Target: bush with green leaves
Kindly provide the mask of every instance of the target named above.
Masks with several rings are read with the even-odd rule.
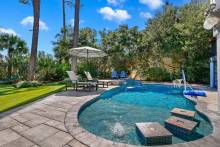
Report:
[[[145,79],[143,80],[152,81],[170,81],[171,79],[170,73],[167,71],[166,70],[166,69],[158,67],[153,67],[146,70],[146,71],[142,73],[143,75],[141,76]]]
[[[43,85],[39,82],[37,81],[36,81],[22,81],[18,82],[15,86],[17,88],[22,88],[35,87]]]
[[[78,65],[77,70],[77,74],[83,78],[84,80],[86,77],[84,71],[87,71],[91,73],[89,74],[91,74],[93,78],[98,77],[99,71],[98,73],[98,68],[97,64],[96,64],[93,62],[92,61],[86,62],[81,61]]]
[[[53,79],[55,79],[55,81],[61,81],[67,77],[67,75],[66,71],[72,70],[71,69],[70,64],[65,63],[61,64],[59,64],[57,63],[55,67],[55,74]]]

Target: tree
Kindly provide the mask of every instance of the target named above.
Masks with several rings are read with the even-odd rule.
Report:
[[[66,38],[66,30],[67,32],[66,27],[66,18],[65,5],[65,0],[62,0],[62,7],[63,21],[63,32],[64,36],[63,34],[64,41]]]
[[[146,68],[143,63],[140,68],[139,68],[146,77],[149,75],[151,76],[157,74],[149,74],[151,68],[157,69],[159,71],[168,72],[171,76],[166,80],[171,80],[174,78],[179,78],[181,68],[183,67],[186,72],[187,80],[193,82],[208,82],[209,73],[208,72],[209,64],[208,66],[210,53],[209,44],[209,40],[211,37],[211,32],[203,29],[203,24],[205,17],[202,13],[205,11],[206,5],[202,4],[188,4],[178,8],[168,4],[164,6],[163,11],[157,14],[155,18],[151,19],[148,23],[143,33],[142,44],[144,52],[148,52],[147,60],[143,58],[142,59],[141,63],[148,62],[148,68]],[[159,75],[163,75],[162,73]]]
[[[73,36],[72,28],[70,26],[68,27],[67,28],[67,32],[66,36],[67,36],[65,40],[63,40],[63,35],[64,35],[62,31],[56,35],[56,41],[53,41],[54,48],[53,49],[55,53],[55,56],[59,63],[63,64],[64,63],[69,63],[69,56],[68,52],[70,47],[71,49],[73,41],[72,35]],[[81,28],[79,32],[79,41],[78,46],[86,46],[97,47],[97,38],[96,40],[97,35],[96,31],[94,29],[88,28]]]
[[[12,70],[14,66],[13,65],[13,61],[15,61],[16,57],[20,56],[21,57],[21,55],[26,54],[28,53],[28,49],[26,45],[25,41],[16,36],[7,34],[0,34],[0,50],[7,50],[8,53],[7,54],[6,61],[7,59],[7,77],[10,78],[11,78],[12,74]],[[23,59],[19,59],[21,60]]]
[[[203,23],[205,19],[205,17],[203,13],[207,7],[206,6],[205,4],[191,4],[181,8],[180,13],[179,24],[175,25],[176,28],[179,32],[180,36],[182,39],[181,46],[180,48],[184,54],[184,62],[183,62],[185,70],[188,76],[188,80],[195,82],[196,81],[202,82],[204,83],[209,81],[209,59],[211,54],[211,50],[209,46],[210,39],[212,38],[212,31],[208,31],[203,28]]]
[[[57,62],[53,57],[53,56],[42,51],[41,50],[38,54],[37,67],[36,75],[36,79],[42,81],[48,81],[46,82],[53,81],[59,81],[64,80],[65,77],[66,79],[67,73],[65,72],[70,70],[70,68],[69,64],[61,63],[63,64],[57,63]]]
[[[27,79],[30,81],[34,80],[34,78],[36,67],[37,54],[38,46],[39,29],[39,25],[40,9],[40,0],[32,0],[33,9],[34,17],[32,37],[31,53],[28,69],[28,75]],[[25,4],[29,3],[30,0],[21,0],[19,1]]]
[[[53,41],[54,48],[53,46],[53,48],[55,56],[58,61],[58,63],[62,64],[65,63],[69,63],[69,56],[68,52],[69,50],[72,46],[72,30],[69,26],[67,29],[66,35],[66,39],[62,39],[64,38],[64,34],[62,30],[61,31],[61,32],[57,34],[55,38],[57,40]]]
[[[102,44],[101,48],[104,48],[106,53],[108,54],[109,63],[111,63],[107,66],[109,66],[116,69],[117,70],[125,70],[127,71],[133,68],[134,66],[134,62],[136,59],[137,51],[139,47],[139,43],[140,34],[138,31],[138,27],[134,27],[130,28],[129,29],[127,25],[120,25],[116,30],[112,31],[110,31],[104,30],[100,32],[101,40]]]
[[[93,29],[86,27],[88,28],[84,28],[80,29],[79,33],[79,37],[78,46],[83,47],[81,46],[86,46],[95,47],[96,49],[97,45],[97,38],[96,40],[97,35],[96,31]]]
[[[187,80],[191,82],[201,82],[203,83],[208,82],[209,73],[209,58],[210,52],[209,45],[209,41],[212,35],[211,32],[203,29],[203,22],[206,16],[202,15],[207,5],[201,4],[192,4],[194,3],[187,4],[181,7],[176,7],[168,3],[163,6],[163,10],[157,13],[154,18],[148,20],[146,26],[143,30],[139,30],[138,27],[132,27],[130,28],[126,25],[121,25],[114,30],[109,30],[105,29],[99,32],[100,40],[96,39],[98,38],[95,30],[90,28],[79,29],[78,41],[76,41],[76,34],[73,33],[71,28],[67,26],[67,38],[65,43],[63,40],[63,35],[62,31],[56,36],[56,40],[54,43],[55,56],[59,63],[68,63],[69,56],[68,55],[68,49],[73,46],[75,47],[80,46],[90,46],[102,49],[109,56],[94,60],[90,60],[90,67],[96,71],[90,72],[94,75],[100,75],[107,78],[113,67],[117,70],[134,71],[138,74],[141,79],[146,80],[168,81],[176,78],[180,78],[180,71],[183,66],[187,76]],[[84,60],[79,59],[78,73],[82,73],[86,70],[88,70]],[[76,33],[77,27],[73,27]]]
[[[37,67],[38,71],[37,69],[37,79],[39,80],[48,81],[53,80],[53,78],[55,74],[56,64],[54,60],[53,61],[53,56],[45,53],[46,52],[40,51],[38,54]]]
[[[0,66],[1,64],[0,69],[0,80],[4,80],[7,76],[6,73],[7,73],[5,69],[7,69],[7,64],[3,58],[3,55],[0,54]]]
[[[71,7],[73,3],[72,4],[72,0],[62,0],[62,8],[63,22],[63,26],[62,31],[63,35],[63,39],[66,39],[67,30],[66,21],[66,3],[68,7],[69,5]]]
[[[79,17],[80,13],[79,15],[80,11],[80,0],[75,0],[75,12],[74,21],[74,25],[73,40],[73,48],[74,48],[78,47],[79,35]],[[76,57],[72,57],[72,70],[76,72],[77,68],[76,70],[77,59]]]

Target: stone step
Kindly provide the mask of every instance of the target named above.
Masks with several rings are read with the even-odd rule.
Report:
[[[187,119],[194,120],[195,118],[196,111],[195,113],[195,111],[185,110],[187,109],[174,108],[171,112],[171,114],[175,116],[180,117]]]
[[[172,138],[173,134],[171,133],[165,128],[158,123],[156,122],[148,122],[144,123],[136,123],[136,128],[143,140],[143,144],[146,145],[157,145],[172,144]]]
[[[193,121],[185,119],[178,117],[172,116],[166,120],[165,121],[165,127],[175,133],[177,134],[181,133],[180,134],[190,135],[194,132],[195,132],[197,125],[198,127],[198,122]]]

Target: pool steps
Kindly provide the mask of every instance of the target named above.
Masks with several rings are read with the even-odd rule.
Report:
[[[171,110],[171,114],[174,116],[183,118],[191,120],[195,120],[195,116],[196,112],[195,111],[185,110],[187,109],[173,108],[175,109]]]
[[[165,128],[162,126],[157,122],[147,122],[145,123],[135,123],[137,132],[142,139],[142,143],[145,145],[159,145],[172,144],[172,138],[173,134]]]
[[[196,131],[196,127],[198,126],[198,122],[193,121],[178,117],[174,116],[169,117],[166,121],[165,119],[165,127],[172,132],[176,134],[191,135]]]
[[[171,115],[173,115],[166,120],[165,121],[165,128],[166,128],[170,131],[175,135],[178,136],[182,136],[180,137],[187,139],[191,139],[189,138],[196,134],[196,129],[199,125],[200,123],[199,121],[195,119],[196,112],[195,111],[185,110],[187,109],[173,108],[175,109],[171,110]]]

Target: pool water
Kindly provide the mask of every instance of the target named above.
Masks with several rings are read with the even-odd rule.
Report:
[[[122,86],[111,90],[106,92],[100,96],[96,102],[90,105],[82,110],[79,115],[79,121],[81,126],[86,129],[90,132],[96,135],[112,141],[130,144],[138,145],[142,145],[142,141],[136,132],[135,123],[140,122],[158,122],[164,126],[164,121],[171,116],[170,111],[174,108],[180,108],[195,111],[195,104],[185,98],[182,94],[182,89],[176,88],[169,86],[154,84],[146,84],[134,88]],[[204,116],[197,114],[196,119],[200,121],[200,125],[197,129],[196,134],[187,139],[175,136],[172,139],[173,144],[177,143],[181,143],[198,139],[208,135],[212,132],[212,127],[208,121],[206,120]]]

